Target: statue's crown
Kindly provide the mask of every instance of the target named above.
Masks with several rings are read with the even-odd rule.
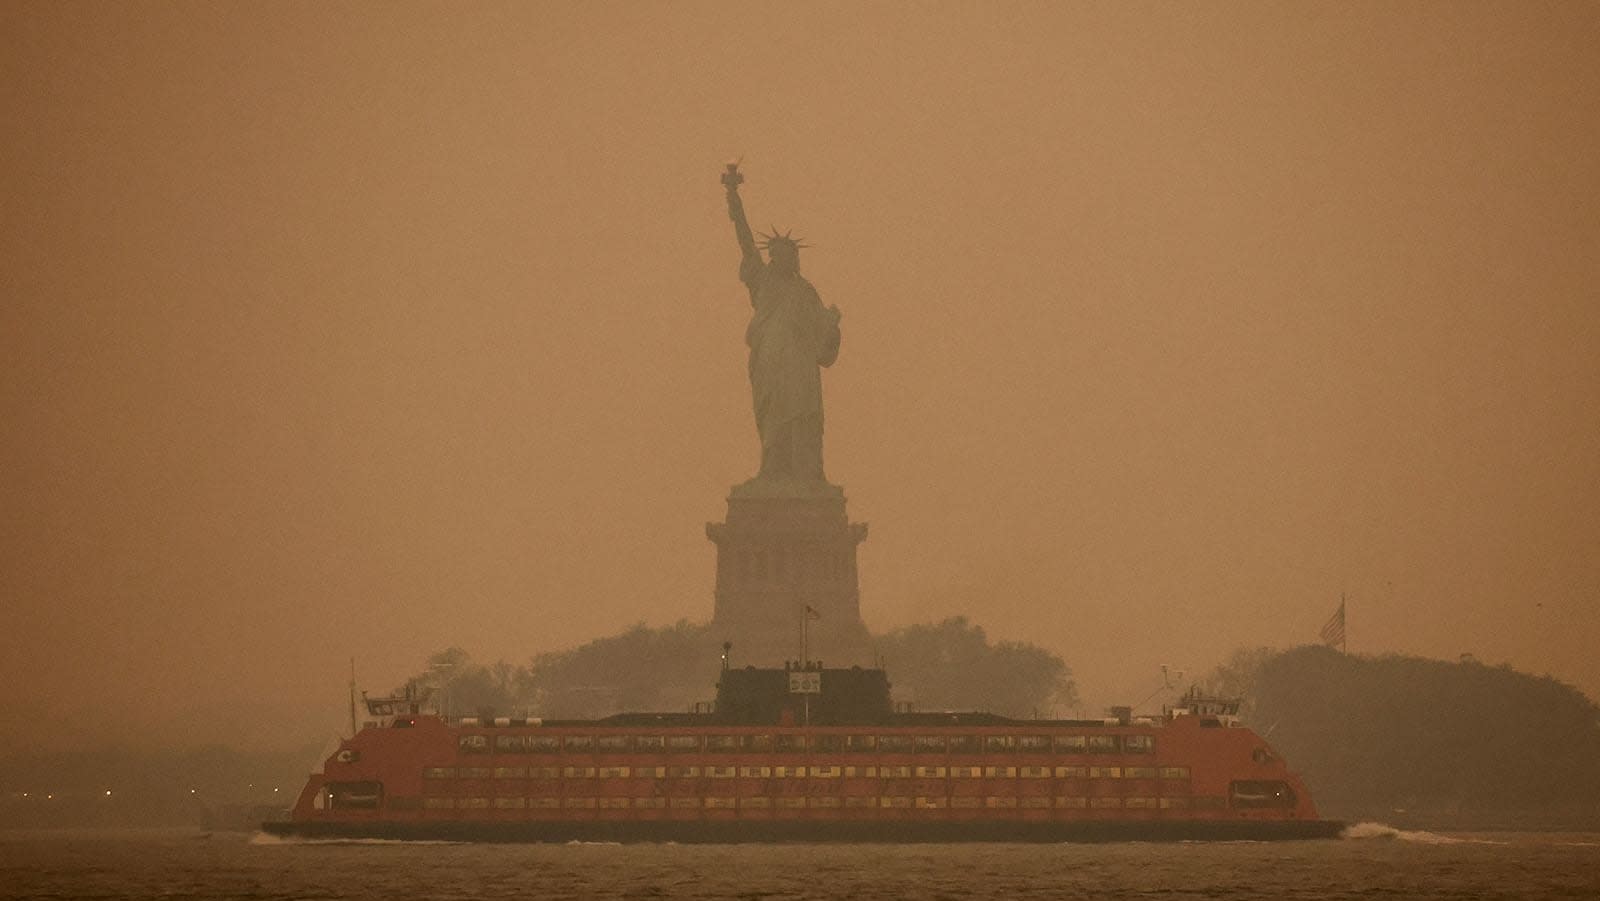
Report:
[[[803,238],[794,238],[791,230],[780,233],[774,225],[770,232],[760,234],[759,248],[770,251],[774,246],[786,246],[796,251],[812,246],[805,243]]]

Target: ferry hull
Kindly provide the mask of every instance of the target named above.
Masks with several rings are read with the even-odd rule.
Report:
[[[263,831],[278,836],[325,840],[372,839],[520,843],[564,843],[569,842],[723,844],[756,843],[951,843],[984,842],[1037,843],[1157,841],[1271,841],[1337,838],[1346,824],[1331,820],[1293,821],[1235,820],[1144,821],[1102,821],[1072,822],[914,822],[819,822],[733,822],[648,821],[638,822],[315,822],[295,821],[262,823]]]

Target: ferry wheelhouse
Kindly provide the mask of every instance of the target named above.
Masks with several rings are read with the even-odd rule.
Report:
[[[341,746],[308,781],[287,821],[263,824],[270,833],[322,837],[440,838],[497,841],[1051,841],[1315,838],[1336,835],[1342,824],[1320,819],[1303,783],[1261,737],[1238,722],[1237,705],[1192,694],[1155,717],[1135,717],[1126,707],[1097,720],[1019,720],[983,713],[896,712],[882,669],[826,669],[817,664],[723,670],[714,707],[693,713],[628,713],[590,720],[440,717],[414,698],[368,699],[372,721]]]

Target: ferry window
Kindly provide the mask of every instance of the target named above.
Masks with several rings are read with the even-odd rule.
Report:
[[[1122,771],[1120,767],[1089,767],[1089,778],[1094,779],[1118,779],[1122,777]]]
[[[374,809],[380,806],[382,794],[382,784],[374,781],[329,783],[327,787],[329,806],[334,809]]]
[[[857,752],[869,752],[874,750],[876,746],[876,736],[868,735],[847,735],[845,739],[846,750]]]
[[[1122,798],[1118,797],[1096,797],[1090,799],[1090,807],[1098,809],[1109,809],[1120,808],[1122,805]]]
[[[495,739],[495,749],[497,753],[522,753],[525,749],[525,742],[523,736],[509,735],[497,735]]]
[[[661,736],[637,736],[634,740],[636,749],[641,752],[660,751],[664,746],[664,738]]]
[[[527,769],[523,767],[496,767],[493,771],[493,777],[501,779],[519,779],[526,778],[527,774]]]
[[[1159,776],[1163,779],[1188,779],[1190,775],[1189,767],[1173,766],[1159,768]]]
[[[461,767],[457,772],[459,777],[463,779],[476,779],[491,778],[493,770],[488,767]]]
[[[1156,799],[1153,797],[1127,797],[1124,803],[1125,807],[1137,809],[1152,809],[1157,807]]]
[[[755,734],[742,736],[742,747],[746,752],[757,753],[766,753],[772,751],[774,743],[772,734]]]
[[[552,779],[560,777],[560,768],[554,767],[534,767],[529,769],[529,774],[531,778],[538,779]]]
[[[1147,735],[1130,735],[1123,737],[1123,747],[1126,753],[1154,753],[1154,737]]]
[[[624,735],[605,735],[596,737],[595,744],[596,750],[603,752],[624,752],[630,750],[632,737]]]
[[[1157,770],[1153,767],[1127,767],[1124,771],[1125,778],[1134,779],[1151,779],[1156,778]]]
[[[973,754],[980,753],[982,744],[979,736],[967,735],[961,736],[951,736],[948,740],[948,746],[950,753],[967,754]]]
[[[939,736],[919,735],[914,738],[914,749],[916,753],[944,753],[946,749],[946,741],[945,736]]]
[[[533,753],[556,753],[560,747],[560,740],[558,736],[544,735],[525,737],[524,746],[525,751]]]
[[[1087,768],[1083,766],[1057,766],[1054,771],[1055,778],[1060,779],[1081,779],[1087,777]]]
[[[774,747],[775,751],[787,753],[796,753],[805,751],[805,736],[796,734],[782,734],[775,736]]]
[[[1016,741],[1014,736],[1004,735],[990,735],[985,737],[985,750],[989,752],[1006,752],[1013,751],[1016,746]]]
[[[885,735],[878,737],[877,744],[880,752],[889,753],[907,753],[912,751],[913,743],[911,736],[901,735]]]
[[[666,737],[666,750],[675,753],[691,753],[700,751],[700,740],[698,736],[688,735],[678,735]]]
[[[489,752],[490,743],[487,735],[463,735],[459,737],[458,746],[461,753],[482,754]]]
[[[1088,752],[1093,753],[1116,753],[1118,749],[1118,737],[1114,735],[1090,735],[1088,739]]]
[[[1017,749],[1022,752],[1029,753],[1041,753],[1048,752],[1051,747],[1051,737],[1041,735],[1026,735],[1017,737]]]
[[[1186,809],[1189,805],[1189,799],[1185,797],[1163,797],[1159,799],[1159,807],[1163,809]]]
[[[1283,781],[1241,780],[1231,783],[1229,801],[1234,808],[1289,808],[1295,806],[1296,798],[1294,792]]]
[[[567,752],[589,752],[593,750],[594,738],[591,736],[584,735],[582,736],[567,736],[564,740],[564,747]]]
[[[451,767],[425,767],[423,773],[423,778],[429,779],[453,778],[456,774],[455,768]]]
[[[705,751],[710,752],[734,752],[739,750],[739,737],[731,735],[710,735],[705,737]]]
[[[1082,735],[1061,735],[1054,738],[1054,748],[1057,753],[1083,753],[1086,749],[1086,737]]]
[[[828,753],[836,753],[844,750],[844,736],[836,735],[818,735],[812,737],[813,751]]]

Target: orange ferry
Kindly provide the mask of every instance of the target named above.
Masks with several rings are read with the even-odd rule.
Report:
[[[496,841],[663,841],[696,842],[840,841],[1045,841],[1297,839],[1335,836],[1343,824],[1320,819],[1303,783],[1261,737],[1237,721],[1235,704],[1190,694],[1157,717],[1134,717],[1127,707],[1102,720],[1020,720],[982,713],[895,712],[884,669],[827,669],[812,663],[775,668],[722,669],[715,707],[696,713],[627,713],[591,720],[440,718],[414,697],[367,699],[368,712],[377,718],[343,744],[307,782],[287,820],[262,825],[278,835]]]

